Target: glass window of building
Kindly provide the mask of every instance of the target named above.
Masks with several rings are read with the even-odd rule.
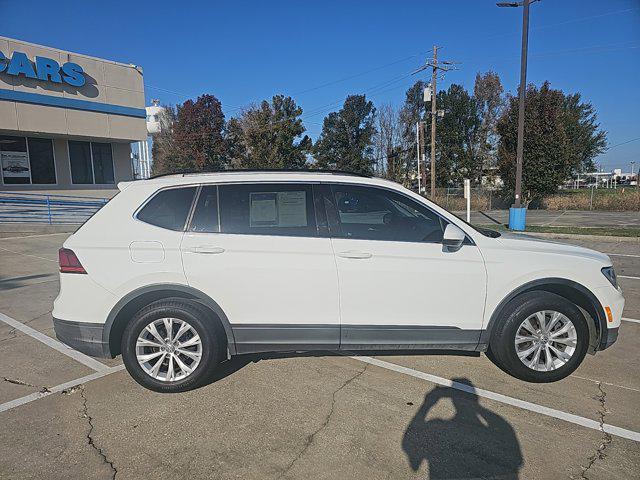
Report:
[[[45,138],[30,138],[10,136],[0,136],[0,165],[2,169],[2,182],[7,185],[16,184],[56,184],[55,165],[52,140]]]
[[[114,184],[114,171],[111,145],[107,143],[84,142],[78,141],[69,141],[69,157],[71,166],[72,180],[73,184]]]

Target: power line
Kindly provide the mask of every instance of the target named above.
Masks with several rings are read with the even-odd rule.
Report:
[[[629,140],[616,144],[612,145],[613,146],[608,147],[607,151],[611,150],[613,148],[630,143],[640,140],[640,137],[639,137]]]

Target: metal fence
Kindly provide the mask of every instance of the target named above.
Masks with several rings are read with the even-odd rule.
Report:
[[[53,225],[58,224],[82,224],[108,202],[107,198],[82,197],[62,195],[50,195],[27,193],[0,192],[0,223],[41,223]]]

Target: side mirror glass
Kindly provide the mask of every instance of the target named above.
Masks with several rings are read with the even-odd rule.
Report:
[[[452,224],[448,224],[445,229],[443,236],[442,244],[450,251],[455,251],[461,248],[466,237],[465,233],[458,227]]]

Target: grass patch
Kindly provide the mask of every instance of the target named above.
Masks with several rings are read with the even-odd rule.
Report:
[[[608,236],[640,238],[640,228],[601,227],[588,227],[566,226],[527,226],[525,233],[545,233],[568,234],[587,235]],[[479,226],[498,231],[509,231],[505,225],[490,224],[479,225]]]

